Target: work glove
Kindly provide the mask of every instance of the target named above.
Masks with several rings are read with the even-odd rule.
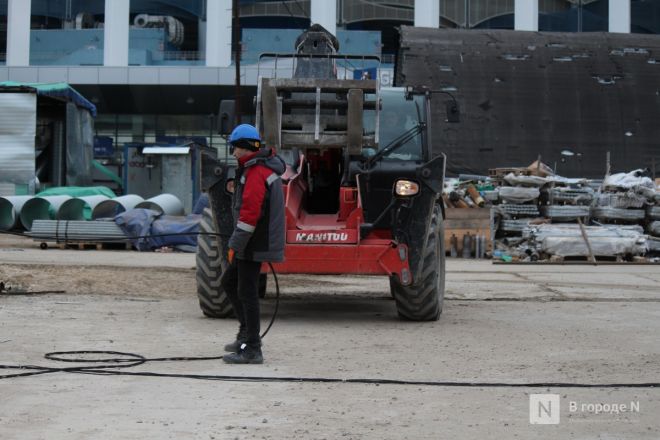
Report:
[[[227,260],[230,265],[233,264],[235,253],[235,251],[234,250],[230,248],[228,251],[227,256]]]

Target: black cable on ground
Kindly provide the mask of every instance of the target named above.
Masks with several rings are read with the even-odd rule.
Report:
[[[450,381],[425,381],[367,378],[297,377],[222,375],[177,374],[171,373],[117,371],[154,362],[168,362],[220,360],[224,356],[147,358],[139,354],[114,351],[81,350],[79,351],[63,351],[46,353],[44,356],[46,360],[68,363],[84,363],[89,365],[70,367],[50,367],[30,365],[0,365],[0,369],[9,370],[28,370],[20,373],[0,375],[0,380],[56,373],[70,373],[115,376],[132,376],[227,381],[260,382],[334,383],[447,387],[485,387],[546,388],[659,388],[660,383],[592,383],[533,382],[529,383],[505,382]],[[279,308],[280,291],[278,279],[273,266],[269,263],[276,287],[276,302],[274,312],[268,325],[261,338],[266,336],[274,324]],[[84,355],[101,356],[94,358],[88,358]]]
[[[70,351],[46,353],[45,358],[51,360],[64,362],[89,363],[98,363],[102,365],[91,365],[76,367],[66,367],[60,368],[24,365],[0,365],[0,369],[15,369],[32,370],[27,372],[0,376],[0,379],[5,379],[38,375],[52,373],[71,373],[112,376],[129,376],[175,378],[202,380],[257,382],[338,383],[353,384],[391,385],[446,387],[507,388],[660,388],[659,382],[634,383],[579,383],[557,382],[492,382],[470,381],[441,381],[407,380],[372,378],[351,378],[276,376],[207,375],[199,374],[188,374],[118,371],[118,370],[137,366],[152,362],[195,361],[219,360],[223,356],[207,357],[182,357],[146,358],[139,354],[109,351]],[[65,357],[71,355],[84,355],[86,354],[119,356],[93,359]]]
[[[117,371],[119,370],[139,366],[151,362],[201,361],[220,360],[224,356],[192,357],[175,357],[147,358],[139,354],[113,351],[83,350],[79,351],[69,351],[51,352],[44,355],[45,359],[60,362],[101,364],[72,367],[50,367],[30,365],[0,365],[0,369],[9,370],[30,370],[22,373],[0,375],[0,380],[56,373],[70,373],[115,376],[129,376],[175,378],[205,380],[255,382],[263,383],[268,382],[331,383],[448,387],[469,387],[484,388],[488,387],[533,388],[660,388],[660,382],[632,383],[579,383],[557,382],[488,382],[466,381],[423,381],[373,378],[353,378],[270,376],[210,375]],[[268,326],[260,338],[264,338],[274,323],[279,307],[280,290],[276,273],[271,263],[268,263],[276,285],[276,306]],[[141,236],[126,239],[134,239],[182,235],[221,235],[214,233],[192,232]],[[84,358],[69,357],[76,355],[110,355],[119,357]],[[23,233],[0,231],[2,233],[33,238]]]
[[[73,351],[51,352],[44,355],[45,359],[53,361],[73,363],[82,363],[103,364],[98,365],[79,367],[56,368],[30,365],[0,365],[0,369],[11,370],[32,370],[28,372],[4,375],[0,375],[0,379],[5,379],[38,375],[58,372],[88,374],[112,374],[117,372],[107,370],[134,367],[149,362],[195,361],[214,360],[220,360],[224,356],[194,357],[182,357],[146,358],[139,354],[111,351],[83,350],[81,351]],[[279,309],[280,291],[277,275],[272,263],[268,262],[275,284],[276,295],[275,308],[269,323],[265,330],[261,335],[261,340],[268,334],[274,323]],[[86,358],[82,357],[70,357],[76,355],[109,355],[118,357]],[[5,288],[4,283],[0,283],[0,292]],[[158,375],[160,373],[148,373]]]
[[[0,365],[0,369],[9,370],[29,370],[24,372],[4,375],[0,375],[0,380],[56,373],[70,373],[112,376],[130,376],[201,380],[255,382],[259,383],[276,382],[319,383],[331,383],[377,385],[428,386],[432,387],[509,388],[660,388],[660,382],[632,383],[577,383],[555,382],[491,382],[469,381],[433,381],[368,378],[299,377],[291,376],[253,376],[231,375],[212,375],[122,371],[125,369],[142,365],[152,362],[168,362],[220,360],[224,356],[147,358],[139,354],[114,351],[82,350],[80,351],[65,351],[45,353],[44,357],[48,360],[69,363],[85,363],[90,365],[71,367],[51,367],[28,365]],[[269,324],[260,337],[264,338],[274,323],[279,307],[280,290],[276,272],[269,262],[276,286],[276,305]],[[97,358],[87,358],[83,355],[102,356]]]

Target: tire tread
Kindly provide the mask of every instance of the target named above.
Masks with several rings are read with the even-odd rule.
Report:
[[[391,293],[395,300],[399,316],[404,319],[416,321],[429,321],[438,320],[442,311],[442,304],[444,296],[445,274],[444,232],[442,215],[440,207],[436,205],[433,212],[428,240],[424,250],[422,271],[419,281],[410,286],[402,286],[394,276],[390,278]]]
[[[224,260],[220,251],[219,240],[217,236],[211,235],[215,230],[211,209],[207,208],[203,212],[200,224],[200,233],[197,240],[196,267],[196,274],[197,294],[201,311],[205,316],[213,318],[228,318],[233,316],[233,310],[228,298],[221,286],[220,282]]]

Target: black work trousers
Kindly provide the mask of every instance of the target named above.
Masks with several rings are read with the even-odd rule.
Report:
[[[239,333],[245,335],[247,339],[246,344],[252,347],[258,347],[261,345],[260,338],[260,307],[258,293],[258,285],[260,276],[261,262],[247,260],[235,259],[233,263],[228,266],[221,278],[221,284],[231,303],[236,316],[240,325]]]

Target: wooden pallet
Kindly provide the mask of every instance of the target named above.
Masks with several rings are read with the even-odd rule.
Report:
[[[553,255],[547,260],[550,262],[562,263],[567,262],[580,262],[593,263],[591,257],[587,256],[565,256]],[[597,263],[606,262],[616,262],[621,263],[625,262],[622,256],[599,256],[597,255],[593,257]]]
[[[445,249],[448,254],[451,247],[451,239],[452,235],[456,236],[458,247],[458,255],[460,256],[463,243],[463,237],[468,234],[474,237],[478,235],[482,235],[486,237],[486,251],[490,252],[492,250],[491,231],[491,212],[490,208],[474,208],[470,209],[452,208],[447,208],[445,211],[447,217],[444,221],[444,229]]]
[[[56,247],[60,249],[94,250],[132,250],[134,246],[129,242],[69,242],[49,243],[43,242],[39,245],[41,249],[47,249],[50,247]]]

